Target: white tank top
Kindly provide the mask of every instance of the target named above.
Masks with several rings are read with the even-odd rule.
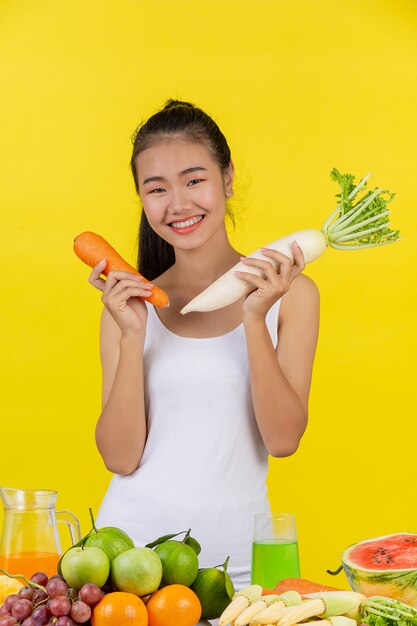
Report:
[[[251,550],[254,514],[269,512],[266,483],[268,455],[257,426],[251,396],[246,340],[242,324],[224,335],[208,338],[190,338],[177,335],[166,328],[159,318],[153,306],[147,303],[148,315],[144,353],[145,404],[148,432],[145,448],[138,469],[129,476],[113,476],[97,517],[97,526],[117,526],[128,532],[138,548],[162,535],[188,530],[201,543],[202,549],[199,558],[199,567],[218,566],[230,555],[228,570],[237,591],[250,583]],[[280,300],[269,309],[266,319],[274,349],[278,342],[277,331]]]

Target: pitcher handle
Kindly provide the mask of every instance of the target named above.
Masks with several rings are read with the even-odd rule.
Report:
[[[81,540],[81,536],[80,525],[77,517],[71,512],[67,510],[60,510],[56,512],[56,517],[57,521],[65,524],[68,528],[70,533],[72,544],[74,545]]]

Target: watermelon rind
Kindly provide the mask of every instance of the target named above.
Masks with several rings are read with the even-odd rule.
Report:
[[[351,588],[355,591],[368,595],[380,595],[400,600],[405,603],[417,608],[417,567],[398,569],[379,569],[366,567],[355,562],[351,556],[354,548],[358,547],[370,542],[381,542],[381,547],[385,539],[389,544],[389,541],[400,536],[409,536],[417,539],[417,535],[412,533],[396,533],[394,534],[372,538],[353,544],[344,550],[342,557],[343,568]]]

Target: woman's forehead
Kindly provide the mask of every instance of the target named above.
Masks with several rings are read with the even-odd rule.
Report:
[[[170,170],[170,173],[179,173],[185,169],[199,165],[208,168],[216,165],[207,147],[203,144],[199,143],[195,143],[185,139],[169,139],[153,144],[141,152],[136,158],[136,168],[140,170],[142,175],[158,175],[162,172],[150,172],[150,170],[159,169]]]

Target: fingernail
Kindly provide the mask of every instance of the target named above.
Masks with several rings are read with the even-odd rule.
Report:
[[[106,259],[104,259],[102,260],[98,263],[99,268],[100,267],[101,267],[105,265],[106,263]]]
[[[239,271],[237,271],[233,272],[237,275],[241,275],[243,273]]]
[[[241,261],[244,261],[248,259],[248,257],[240,257]]]
[[[297,241],[294,240],[293,243],[293,245],[299,248],[300,247]]]
[[[151,289],[155,286],[153,284],[147,283],[143,286],[145,286],[145,288]]]

